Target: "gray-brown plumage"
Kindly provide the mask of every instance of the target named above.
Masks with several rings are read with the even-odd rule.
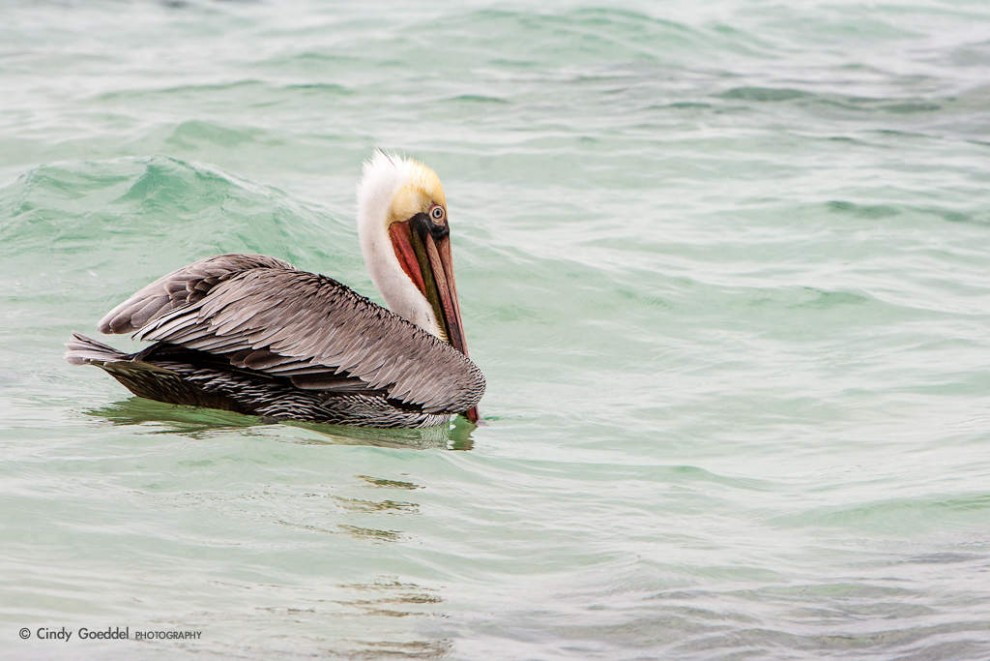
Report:
[[[68,346],[69,363],[98,365],[138,396],[171,403],[210,407],[269,417],[376,427],[420,427],[436,425],[477,405],[485,389],[484,376],[469,358],[449,344],[328,277],[301,271],[278,259],[259,255],[229,254],[197,261],[148,285],[108,313],[98,325],[104,333],[128,333],[156,343],[139,352],[128,355],[76,333]]]
[[[281,260],[260,255],[229,254],[200,260],[152,282],[112,310],[99,323],[103,333],[129,333],[155,344],[129,355],[75,333],[66,354],[69,363],[98,365],[138,396],[173,403],[224,409],[269,417],[376,427],[422,427],[443,424],[453,413],[478,421],[477,404],[486,388],[482,374],[469,358],[454,276],[445,196],[437,174],[419,162],[379,152],[366,164],[358,198],[358,233],[368,270],[392,311],[371,302],[331,278],[302,271]]]

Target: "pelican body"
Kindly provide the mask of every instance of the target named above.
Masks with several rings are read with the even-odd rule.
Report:
[[[478,422],[477,405],[485,390],[485,379],[468,354],[452,265],[446,200],[439,178],[430,168],[414,160],[378,152],[365,166],[358,192],[358,230],[365,263],[389,310],[327,276],[302,271],[279,259],[255,254],[228,254],[202,259],[177,270],[144,287],[108,313],[98,324],[102,333],[128,333],[154,344],[130,355],[77,333],[67,345],[67,361],[101,367],[137,396],[169,403],[208,407],[267,417],[372,427],[428,427],[446,423],[456,413]]]

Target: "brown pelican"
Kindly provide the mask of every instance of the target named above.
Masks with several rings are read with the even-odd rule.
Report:
[[[76,333],[66,347],[69,363],[98,365],[136,395],[164,402],[216,408],[269,417],[374,427],[426,427],[446,423],[454,413],[478,421],[477,406],[486,386],[482,373],[469,358],[453,272],[446,201],[441,182],[433,170],[414,160],[378,152],[366,165],[358,191],[358,232],[366,266],[390,309],[383,308],[331,278],[299,270],[279,259],[255,254],[229,254],[205,258],[177,270],[144,287],[108,313],[98,324],[103,333],[127,333],[155,343],[130,355]]]

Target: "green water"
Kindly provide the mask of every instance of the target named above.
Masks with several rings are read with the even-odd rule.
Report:
[[[346,10],[335,3],[97,2],[0,4],[0,540],[0,648],[9,658],[298,658],[302,657],[503,659],[986,659],[990,650],[990,5],[975,1],[765,3],[742,0],[696,3],[374,3]],[[378,146],[406,152],[432,165],[445,182],[463,313],[472,356],[488,376],[484,426],[391,433],[258,423],[255,419],[138,401],[98,370],[65,365],[61,346],[73,330],[91,333],[103,313],[143,284],[194,259],[220,252],[260,251],[330,275],[377,299],[357,247],[354,191],[362,161]],[[202,631],[199,641],[38,641],[38,628]]]

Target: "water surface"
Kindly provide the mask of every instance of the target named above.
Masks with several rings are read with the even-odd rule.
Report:
[[[0,646],[10,657],[291,658],[314,656],[369,658],[546,659],[973,659],[990,657],[990,91],[990,11],[981,1],[809,2],[797,7],[748,1],[596,4],[378,3],[354,9],[313,2],[7,2],[0,10],[0,450],[0,526]],[[407,152],[434,166],[446,183],[463,312],[472,355],[488,376],[484,426],[391,433],[266,424],[237,415],[172,407],[132,398],[105,374],[64,364],[61,347],[73,329],[90,333],[104,312],[153,278],[204,255],[240,251],[268,253],[374,294],[356,243],[354,190],[362,161],[378,146]],[[22,626],[201,630],[199,641],[113,642],[18,640]]]

